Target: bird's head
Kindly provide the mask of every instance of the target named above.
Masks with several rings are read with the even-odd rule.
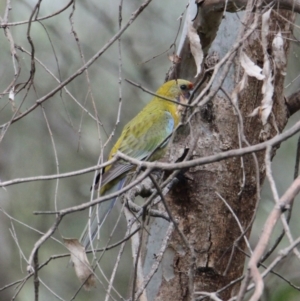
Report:
[[[161,95],[162,95],[167,98],[169,98],[181,104],[187,104],[189,99],[190,93],[194,87],[193,85],[194,84],[189,81],[181,79],[176,79],[178,80],[172,80],[167,82],[162,85],[156,93],[156,94]],[[184,106],[180,105],[177,105],[176,112],[179,116],[184,109]],[[174,103],[170,102],[169,102],[171,106],[174,106]]]
[[[156,94],[165,96],[165,97],[176,100],[176,101],[181,102],[180,97],[181,96],[187,99],[188,99],[190,95],[190,91],[194,88],[193,84],[189,81],[181,79],[176,79],[178,80],[172,80],[167,82],[162,85],[156,93]]]

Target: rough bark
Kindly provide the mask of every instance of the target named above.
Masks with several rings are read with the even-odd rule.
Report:
[[[252,155],[243,156],[244,172],[241,166],[241,158],[233,158],[193,168],[188,171],[188,176],[179,182],[166,197],[167,202],[172,211],[172,215],[179,220],[178,225],[187,238],[196,255],[196,260],[193,266],[190,251],[185,245],[177,231],[173,232],[163,261],[168,267],[168,275],[163,267],[159,272],[157,277],[159,284],[148,289],[148,300],[188,300],[192,297],[189,292],[190,270],[192,267],[194,291],[214,292],[241,276],[244,268],[245,256],[240,250],[245,250],[245,242],[241,236],[241,232],[233,215],[218,195],[222,196],[230,206],[237,216],[244,229],[249,226],[246,236],[250,234],[251,228],[250,224],[259,198],[257,194],[257,181],[262,184],[265,176],[264,151],[256,154],[259,165],[259,180],[256,176],[255,160]],[[192,158],[207,156],[231,149],[239,148],[237,116],[230,101],[220,90],[217,95],[198,112],[191,121],[190,131],[193,137],[199,136]],[[258,117],[247,117],[261,102],[262,98],[261,89],[262,83],[253,78],[249,79],[246,90],[239,97],[239,107],[243,118],[244,132],[247,140],[252,145],[271,138],[285,128],[289,115],[285,100],[283,96],[283,85],[284,77],[278,73],[275,77],[274,83],[275,87],[273,113],[265,127]],[[220,13],[214,12],[210,15],[200,11],[194,23],[207,51],[210,47],[221,19]],[[193,79],[195,72],[194,61],[189,49],[189,43],[186,38],[181,53],[182,64],[174,71],[169,72],[169,77],[175,76],[181,78]],[[259,25],[258,29],[247,39],[243,46],[245,51],[256,64],[263,66],[263,55]],[[274,32],[280,27],[286,38],[290,34],[292,23],[287,23],[284,19],[293,20],[293,12],[277,10],[271,15],[270,33]],[[242,75],[238,60],[235,60],[223,86],[229,96]],[[239,282],[223,291],[218,295],[225,301],[238,292]],[[188,145],[187,130],[177,137],[174,149],[181,150]],[[146,254],[150,256],[158,236],[157,232],[155,238],[149,238]],[[244,20],[246,29],[253,23],[254,13],[249,13]],[[151,230],[163,229],[167,223],[156,221]],[[209,19],[209,24],[213,18],[213,27],[203,26],[203,22]],[[269,45],[271,45],[274,35],[269,34]],[[289,44],[285,39],[285,51],[288,52]],[[149,267],[152,261],[146,260],[145,266]],[[243,185],[243,174],[246,180]],[[226,17],[222,22],[228,22]],[[220,36],[216,39],[222,40]]]

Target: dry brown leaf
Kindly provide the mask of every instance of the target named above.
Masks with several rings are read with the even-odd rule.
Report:
[[[246,73],[244,73],[242,78],[240,82],[237,85],[233,91],[231,97],[233,103],[237,105],[238,95],[241,91],[243,91],[248,81],[248,77]]]
[[[15,91],[14,87],[10,90],[9,95],[9,100],[11,104],[12,108],[12,111],[15,112],[17,111],[17,108],[14,99],[15,101]]]
[[[286,57],[284,49],[284,41],[282,37],[281,31],[279,31],[274,38],[272,42],[272,47],[274,60],[276,67],[281,73],[282,75],[286,75],[285,66],[286,68]]]
[[[262,88],[262,92],[264,96],[261,105],[261,119],[264,126],[267,122],[267,120],[272,110],[273,103],[273,99],[274,87],[272,81],[273,83],[273,78],[271,72],[269,72],[269,73],[264,81]],[[269,65],[270,67],[270,62]]]
[[[94,275],[94,273],[91,267],[86,254],[85,249],[80,243],[77,239],[71,239],[63,238],[64,242],[65,245],[70,252],[71,254],[71,259],[74,264],[75,272],[77,276],[81,283],[84,283],[83,287],[85,288],[83,289],[89,290],[94,287],[96,286],[96,279]]]
[[[197,69],[195,77],[196,77],[200,74],[201,70],[201,65],[204,57],[202,49],[202,47],[199,35],[198,34],[191,21],[188,21],[188,30],[187,35],[189,39],[190,43],[190,49],[194,59],[196,65],[196,69]]]
[[[175,64],[177,64],[181,62],[181,57],[177,56],[179,55],[174,54],[173,55],[169,55],[168,57],[171,62]]]
[[[259,111],[259,114],[262,121],[263,125],[265,125],[272,110],[273,102],[273,95],[274,91],[273,80],[272,72],[270,64],[269,57],[267,50],[268,46],[268,39],[267,39],[269,31],[269,21],[272,8],[271,7],[268,11],[263,14],[262,19],[262,45],[264,53],[264,57],[263,74],[265,77],[263,81],[262,91],[263,97]]]

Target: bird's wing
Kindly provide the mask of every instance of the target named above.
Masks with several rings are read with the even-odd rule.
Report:
[[[101,181],[101,185],[102,187],[108,183],[109,183],[118,177],[122,175],[127,173],[132,167],[132,165],[128,164],[124,164],[117,162],[116,163],[112,165],[110,169],[101,174],[102,173],[98,173],[95,180],[95,183],[94,187],[91,188],[97,189],[99,185],[100,179]]]
[[[174,126],[174,120],[170,112],[166,111],[158,111],[153,114],[149,114],[132,122],[127,125],[124,130],[124,137],[121,142],[118,148],[119,151],[131,157],[135,158],[139,160],[144,160],[155,151],[165,147],[167,143],[163,143],[171,134],[173,130]]]
[[[174,120],[170,112],[166,111],[160,111],[153,115],[150,114],[141,119],[134,122],[130,122],[124,129],[121,136],[122,139],[118,140],[113,150],[114,152],[119,151],[131,157],[141,160],[145,160],[151,155],[150,160],[156,160],[155,153],[167,146],[168,138],[172,133],[174,126]],[[109,166],[111,167],[102,174],[101,185],[102,186],[125,174],[132,169],[133,165],[121,160]],[[96,185],[100,179],[100,173],[96,180]]]

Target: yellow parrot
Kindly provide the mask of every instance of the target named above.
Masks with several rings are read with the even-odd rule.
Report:
[[[166,82],[157,90],[155,94],[174,100],[176,103],[167,100],[156,96],[146,105],[142,111],[126,124],[119,138],[110,152],[108,160],[110,159],[119,151],[131,157],[141,160],[154,161],[162,158],[166,151],[169,140],[173,131],[179,123],[183,107],[180,103],[186,104],[189,97],[189,93],[193,88],[193,84],[186,80],[178,79]],[[100,193],[102,196],[122,189],[126,181],[126,177],[130,171],[134,170],[135,166],[123,160],[118,161],[106,167],[103,173],[97,175],[94,187],[96,190],[100,183],[101,185]],[[118,197],[115,197],[98,205],[98,215],[95,208],[91,220],[86,227],[80,239],[86,250],[95,238],[100,228],[115,204]],[[101,177],[101,183],[99,182]]]

